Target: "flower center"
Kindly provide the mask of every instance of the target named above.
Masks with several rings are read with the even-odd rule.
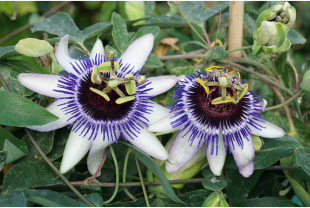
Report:
[[[97,120],[117,120],[122,118],[123,116],[128,114],[130,110],[134,103],[134,100],[126,102],[118,105],[115,101],[120,97],[113,89],[107,93],[111,101],[107,101],[105,98],[90,90],[89,91],[90,87],[97,89],[101,91],[107,86],[104,82],[100,85],[96,84],[91,81],[91,71],[85,77],[85,79],[81,79],[77,96],[78,100],[81,105],[84,112],[93,118]],[[119,85],[118,87],[127,97],[128,95],[124,85]]]

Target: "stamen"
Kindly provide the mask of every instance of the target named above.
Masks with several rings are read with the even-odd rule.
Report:
[[[135,99],[135,96],[126,96],[124,97],[119,98],[115,101],[117,104],[121,104],[126,102],[131,101]]]
[[[198,82],[204,89],[207,94],[209,93],[209,87],[205,85],[201,79],[197,78],[195,79],[197,83]]]
[[[227,96],[226,95],[226,99],[224,101],[222,97],[214,98],[216,99],[212,100],[211,104],[215,104],[214,105],[226,103],[233,102],[233,99],[231,97]]]
[[[103,63],[98,66],[98,70],[103,73],[109,73],[111,68],[111,62],[107,62]],[[119,63],[119,62],[114,61],[114,69],[115,71],[119,69],[120,68]]]
[[[130,81],[125,83],[125,87],[127,92],[129,95],[133,95],[136,91],[136,85],[135,80],[130,80]],[[134,77],[133,74],[126,74],[125,77],[126,78]]]
[[[108,101],[110,101],[110,99],[108,95],[104,92],[94,88],[90,87],[90,90],[95,93],[101,96],[107,100]]]
[[[246,93],[248,89],[248,84],[243,84],[241,87],[244,89],[242,91],[238,91],[238,94],[237,92],[239,100],[241,100]]]

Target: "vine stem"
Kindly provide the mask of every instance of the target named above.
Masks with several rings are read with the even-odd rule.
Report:
[[[87,183],[91,181],[95,178],[97,177],[97,176],[100,172],[106,160],[109,149],[108,146],[105,150],[104,156],[102,161],[99,167],[94,175],[90,177],[86,178],[85,182],[86,180],[86,184]]]
[[[35,147],[40,154],[47,163],[56,173],[64,182],[75,194],[89,206],[93,207],[97,207],[96,206],[85,198],[84,197],[67,179],[63,176],[55,166],[44,153],[38,145],[32,136],[30,132],[26,127],[25,130],[28,136]]]
[[[5,81],[1,74],[0,75],[0,79],[2,84],[7,91],[10,92],[10,90]]]
[[[150,207],[150,205],[148,197],[145,186],[143,177],[139,162],[136,156],[135,155],[135,159],[137,166],[138,172],[139,174],[142,187],[145,199],[147,206],[148,207]]]
[[[236,51],[250,49],[252,48],[252,44],[251,46],[245,46],[237,48],[231,49],[226,52],[230,53]]]
[[[267,108],[266,107],[264,111],[274,110],[282,107],[288,104],[300,96],[302,96],[300,95],[304,92],[301,90],[299,92],[289,99],[282,103],[278,105]]]
[[[116,195],[118,191],[119,183],[119,169],[117,159],[113,148],[111,144],[110,146],[110,151],[114,162],[116,173],[116,182],[114,186],[115,188],[114,192],[110,199],[105,202],[104,203],[104,204],[108,204],[108,203],[112,202]]]
[[[218,36],[221,20],[221,10],[219,10],[219,18],[217,31],[216,36],[214,42],[215,43],[213,48],[211,44],[212,50],[211,54],[208,65],[208,68],[211,62],[215,47],[216,41]]]
[[[127,152],[125,158],[123,170],[123,183],[126,183],[126,174],[128,161],[129,157],[132,152],[133,151],[131,147],[130,147]],[[124,188],[124,192],[134,201],[137,200],[128,190],[125,186]]]

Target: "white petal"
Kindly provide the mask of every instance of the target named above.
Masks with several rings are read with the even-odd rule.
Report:
[[[252,131],[251,133],[255,135],[260,136],[267,138],[276,138],[284,136],[285,134],[284,130],[275,125],[271,123],[266,121],[262,122],[256,121],[256,120],[254,121],[265,128],[259,128],[263,130],[260,130],[256,128],[251,125],[248,124],[248,126],[251,130]]]
[[[98,58],[99,55],[103,56],[105,55],[104,48],[101,40],[99,39],[97,39],[93,47],[90,55],[90,59],[94,60],[96,56],[96,53]]]
[[[106,147],[113,143],[114,141],[106,139],[103,142],[103,134],[100,132],[97,133],[99,134],[95,137],[97,138],[91,142],[91,147],[90,151],[88,155],[87,162],[89,172],[93,175],[95,174],[102,162]],[[118,130],[116,130],[116,134],[117,138],[118,138],[120,134]],[[96,176],[100,176],[101,172],[101,170],[98,175]],[[104,137],[107,138],[107,137],[108,136]]]
[[[148,93],[145,95],[150,96],[155,96],[163,93],[167,91],[173,87],[177,82],[177,77],[172,75],[167,75],[163,76],[151,77],[147,78],[148,81],[145,84],[148,84],[147,86],[148,89],[153,88],[145,93]],[[148,85],[149,81],[152,83]]]
[[[171,124],[171,122],[184,115],[184,114],[179,115],[175,117],[172,116],[176,113],[180,111],[176,111],[174,112],[168,114],[170,115],[168,115],[162,119],[153,124],[149,125],[148,130],[150,132],[167,132],[176,131],[181,129],[181,126],[174,128]],[[173,120],[172,118],[173,117]]]
[[[207,150],[207,154],[208,162],[210,166],[211,170],[215,175],[220,176],[224,165],[226,156],[226,152],[223,141],[222,131],[220,129],[219,131],[218,146],[216,140],[214,142],[214,148],[213,155],[211,155],[212,139],[210,142]],[[218,152],[216,155],[216,148],[218,148]],[[215,131],[214,132],[215,134]]]
[[[60,78],[60,76],[54,75],[41,74],[25,73],[20,73],[17,77],[20,83],[24,86],[40,94],[55,98],[66,97],[67,95],[63,93],[54,91],[55,90],[64,90],[62,89],[57,87],[58,81]]]
[[[48,106],[46,109],[47,110],[57,116],[59,119],[55,121],[45,125],[43,125],[37,126],[39,125],[32,126],[28,126],[27,128],[38,131],[42,132],[46,132],[58,129],[68,125],[72,123],[73,120],[67,121],[71,116],[71,114],[69,114],[65,115],[63,111],[60,109],[65,106],[57,106],[66,102],[66,100],[60,99],[61,100],[57,100]]]
[[[79,136],[83,129],[83,127],[82,127],[76,132],[73,131],[74,127],[75,129],[76,123],[73,127],[68,139],[64,152],[61,164],[60,171],[63,174],[67,172],[73,168],[86,154],[90,148],[91,147],[91,143],[92,141],[88,139],[91,134],[91,130],[83,139],[84,132],[81,136]]]
[[[244,177],[248,177],[251,176],[254,170],[254,165],[255,151],[253,143],[251,136],[248,136],[249,141],[244,137],[242,136],[243,143],[244,145],[242,149],[241,146],[239,146],[235,138],[234,142],[233,140],[234,148],[231,148],[232,153],[235,161],[239,169],[240,174],[244,176]]]
[[[264,99],[263,99],[259,102],[259,106],[261,107],[255,107],[259,109],[260,110],[254,110],[255,113],[262,113],[264,110],[267,104],[267,101]]]
[[[149,122],[148,124],[150,125],[160,120],[169,115],[170,110],[167,108],[152,101],[149,101],[153,103],[151,106],[153,106],[152,110],[154,111],[149,114],[146,114],[143,116],[149,120]]]
[[[156,158],[160,160],[164,160],[168,159],[168,153],[164,147],[160,142],[156,136],[152,133],[148,132],[145,125],[141,124],[141,125],[145,128],[140,130],[140,134],[136,133],[134,133],[138,136],[133,138],[135,139],[133,139],[127,135],[125,131],[123,131],[123,133],[127,140],[134,145],[149,155]]]
[[[75,62],[79,62],[78,63],[80,62],[76,59],[71,58],[68,51],[69,35],[66,35],[60,39],[59,43],[56,48],[55,55],[57,61],[65,70],[74,74],[77,75],[77,72],[75,71],[70,63],[70,61],[73,65]]]
[[[195,155],[203,145],[202,146],[202,141],[199,148],[198,147],[199,139],[194,139],[194,142],[188,141],[191,134],[191,132],[190,131],[187,135],[186,132],[187,132],[189,128],[188,128],[183,131],[179,133],[172,145],[169,151],[169,158],[170,164],[167,160],[165,163],[166,171],[169,173],[173,173],[178,170],[189,162]]]
[[[129,45],[125,52],[124,53],[117,61],[122,63],[121,68],[125,67],[129,65],[128,71],[132,69],[131,73],[135,75],[138,74],[141,69],[145,63],[148,57],[152,50],[154,42],[154,35],[150,33],[139,38]]]

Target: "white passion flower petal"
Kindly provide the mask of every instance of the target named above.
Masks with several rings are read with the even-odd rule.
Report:
[[[79,60],[71,58],[68,51],[69,35],[65,35],[65,36],[61,38],[56,48],[55,55],[57,62],[68,72],[70,72],[76,75],[77,75],[77,73],[73,68],[71,64],[72,62],[73,66],[75,62]]]
[[[284,130],[280,128],[274,124],[271,123],[266,121],[263,122],[259,121],[256,120],[255,122],[263,127],[264,128],[258,127],[259,129],[256,128],[251,125],[248,124],[248,126],[250,129],[252,134],[263,137],[268,138],[278,138],[284,136],[285,134]]]
[[[234,139],[233,144],[234,147],[230,146],[231,151],[233,155],[235,161],[239,169],[240,174],[247,178],[247,177],[251,176],[254,170],[254,164],[255,152],[254,145],[252,139],[252,138],[249,134],[248,137],[249,141],[241,134],[243,145],[243,147],[239,146],[236,138]]]
[[[211,171],[217,176],[220,176],[225,162],[226,154],[226,150],[224,146],[223,138],[222,134],[222,130],[219,130],[218,144],[216,140],[215,140],[213,144],[213,153],[211,156],[212,143],[212,139],[210,142],[208,146],[207,153],[208,162],[210,166]],[[215,134],[215,130],[214,129],[213,134]]]
[[[94,175],[100,166],[103,159],[106,147],[107,147],[113,143],[112,139],[108,140],[108,135],[105,136],[106,139],[103,142],[103,134],[99,131],[95,139],[91,143],[91,147],[90,151],[88,155],[87,162],[88,169],[92,176],[93,175]],[[120,134],[118,130],[115,131],[117,138],[118,138]],[[100,176],[101,172],[101,170],[98,175],[96,176]]]
[[[154,35],[150,33],[149,33],[137,39],[132,43],[131,43],[123,54],[118,60],[119,64],[120,62],[121,69],[124,73],[129,72],[127,73],[132,73],[133,75],[137,75],[145,63],[152,50],[154,42]]]
[[[148,96],[155,96],[163,93],[169,90],[170,89],[177,83],[178,79],[176,76],[170,75],[164,75],[166,76],[151,77],[147,78],[148,81],[144,84],[148,85],[146,86],[152,90],[147,91],[146,94]],[[150,82],[152,83],[149,83]]]
[[[189,162],[195,155],[203,145],[201,144],[204,142],[201,142],[199,147],[198,148],[199,140],[199,139],[192,138],[194,139],[193,141],[189,141],[190,135],[192,134],[188,133],[187,133],[189,129],[189,126],[188,128],[180,132],[179,132],[170,149],[169,150],[169,158],[170,164],[167,160],[165,163],[166,171],[169,173],[173,173],[178,170]]]
[[[90,148],[92,143],[92,141],[87,139],[90,138],[91,131],[84,137],[83,138],[84,132],[82,135],[83,128],[79,128],[77,132],[74,131],[74,127],[75,128],[77,124],[75,124],[72,129],[67,142],[66,145],[63,156],[61,164],[60,171],[62,174],[66,173],[74,167],[86,154]]]
[[[99,56],[99,55],[103,57],[105,54],[104,48],[101,40],[98,38],[95,43],[93,47],[91,52],[90,57],[91,60],[95,60],[96,56],[96,55]],[[97,60],[98,58],[97,56]]]
[[[178,111],[175,111],[170,113],[165,117],[160,120],[159,120],[155,123],[149,125],[148,127],[148,131],[151,132],[168,132],[180,130],[182,127],[183,126],[173,127],[170,123],[177,119],[184,115],[185,114],[181,114],[175,117],[174,118],[174,114],[180,112],[181,110]],[[172,118],[173,116],[173,120]]]
[[[42,132],[46,132],[55,130],[63,127],[68,125],[72,123],[72,120],[70,121],[67,120],[71,117],[70,114],[65,115],[65,113],[60,109],[62,108],[64,103],[67,102],[66,100],[62,99],[59,100],[57,100],[48,106],[46,109],[47,110],[58,117],[59,119],[55,121],[48,124],[37,126],[39,125],[32,126],[28,126],[27,128],[38,131]]]
[[[127,140],[134,145],[149,155],[160,160],[167,160],[168,158],[168,153],[167,151],[158,139],[153,133],[148,132],[146,127],[144,124],[140,124],[145,128],[140,128],[140,133],[136,133],[137,137],[133,137],[133,139],[127,134],[126,134],[124,130],[122,131],[125,138]]]
[[[160,120],[169,115],[170,110],[167,108],[156,103],[152,101],[148,101],[151,102],[150,106],[154,106],[150,109],[154,110],[149,114],[145,114],[144,117],[149,120],[148,125],[150,125]]]
[[[66,97],[66,95],[59,91],[64,91],[56,86],[60,83],[58,81],[60,78],[60,76],[56,75],[39,74],[27,73],[20,73],[17,77],[20,83],[24,86],[40,94],[51,97],[57,98]]]
[[[258,105],[260,106],[256,108],[259,110],[254,110],[255,113],[262,113],[264,110],[267,104],[267,101],[264,99],[262,99],[259,103]]]

